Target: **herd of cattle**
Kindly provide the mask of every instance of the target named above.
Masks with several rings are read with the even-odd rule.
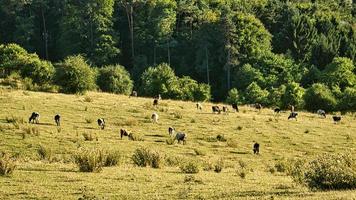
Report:
[[[179,144],[181,142],[185,145],[187,138],[187,134],[183,132],[176,132],[173,127],[169,127],[168,130],[169,135],[173,138],[174,141],[177,140]],[[221,108],[215,105],[211,107],[214,114],[228,113],[229,111],[228,105]],[[127,136],[129,140],[134,140],[134,134],[124,129],[120,129],[120,136],[121,140],[124,136]],[[40,114],[37,112],[33,112],[29,119],[29,123],[34,123],[38,124],[39,122]],[[298,113],[294,111],[294,106],[289,106],[290,112],[288,119],[293,119],[297,120]],[[104,118],[98,118],[97,122],[100,129],[105,129],[105,122]],[[260,143],[253,143],[253,150],[254,154],[259,154]],[[151,119],[153,123],[157,123],[160,116],[156,113],[151,114]],[[61,117],[58,113],[54,116],[54,120],[57,126],[60,126]],[[153,99],[153,106],[158,106],[160,99],[161,101],[161,96],[159,95]],[[326,111],[319,109],[317,112],[318,115],[326,119]],[[336,115],[332,117],[335,124],[341,121],[341,116],[336,116]],[[252,106],[259,111],[262,109],[262,105],[258,103],[251,105]],[[239,112],[238,104],[234,103],[231,106],[235,112]],[[203,107],[201,103],[196,103],[196,109],[202,111]],[[279,108],[274,109],[275,114],[278,114],[283,111]],[[137,96],[137,93],[133,92],[130,96]]]

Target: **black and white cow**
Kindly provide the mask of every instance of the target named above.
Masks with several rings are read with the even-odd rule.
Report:
[[[98,126],[102,129],[106,128],[105,127],[105,122],[104,118],[100,118],[97,120]]]
[[[254,154],[259,154],[259,152],[260,144],[256,142],[255,144],[254,142],[253,149]]]
[[[212,109],[213,113],[217,113],[220,114],[221,112],[220,108],[218,107],[220,106],[212,106]]]
[[[40,114],[37,112],[33,112],[30,117],[29,119],[29,123],[32,123],[30,122],[38,124],[39,122]]]
[[[57,113],[54,117],[55,122],[57,126],[60,126],[60,122],[61,116],[58,114]]]
[[[234,111],[239,112],[238,106],[237,103],[233,103],[232,106],[233,110],[236,110]]]
[[[296,112],[291,112],[288,118],[288,120],[291,119],[296,119],[297,121],[297,117],[298,113]]]

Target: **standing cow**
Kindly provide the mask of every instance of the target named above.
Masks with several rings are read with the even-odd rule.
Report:
[[[37,112],[33,112],[30,117],[29,119],[29,123],[32,123],[30,122],[38,124],[39,122],[40,114]]]
[[[54,119],[57,126],[60,126],[60,121],[61,117],[58,113],[57,115],[55,115]]]

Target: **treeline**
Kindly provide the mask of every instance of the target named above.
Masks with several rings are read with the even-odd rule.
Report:
[[[167,98],[203,100],[211,93],[207,92],[211,86],[212,100],[245,103],[253,103],[258,102],[268,106],[276,106],[285,107],[290,104],[312,110],[321,108],[327,110],[356,110],[356,71],[355,67],[356,45],[356,5],[350,0],[212,0],[89,0],[85,1],[67,0],[60,1],[46,0],[19,1],[15,0],[0,0],[0,44],[17,43],[28,51],[37,53],[41,59],[48,60],[54,63],[64,63],[80,54],[94,70],[115,74],[117,64],[121,65],[119,74],[125,69],[129,72],[135,89],[146,95],[164,94]],[[146,87],[151,83],[147,78],[158,78],[155,86]],[[161,73],[162,79],[150,74]],[[160,69],[152,67],[162,63],[168,63],[160,65]],[[190,84],[194,86],[181,89]],[[100,86],[99,79],[95,81]],[[165,76],[175,77],[170,79]],[[199,84],[195,81],[207,84]],[[36,77],[40,79],[47,77]]]

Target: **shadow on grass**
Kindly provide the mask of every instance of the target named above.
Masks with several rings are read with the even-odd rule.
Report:
[[[146,134],[145,136],[158,137],[165,137],[165,136],[157,134],[153,134],[149,135]]]
[[[230,153],[237,154],[250,154],[248,152],[236,151],[230,151]]]
[[[248,191],[238,192],[232,196],[237,197],[252,197],[256,198],[257,197],[274,196],[280,196],[297,197],[304,196],[302,197],[309,196],[313,196],[310,194],[306,194],[302,192],[288,191],[289,190],[281,191],[273,191],[267,192],[259,191],[251,190],[253,191]]]

